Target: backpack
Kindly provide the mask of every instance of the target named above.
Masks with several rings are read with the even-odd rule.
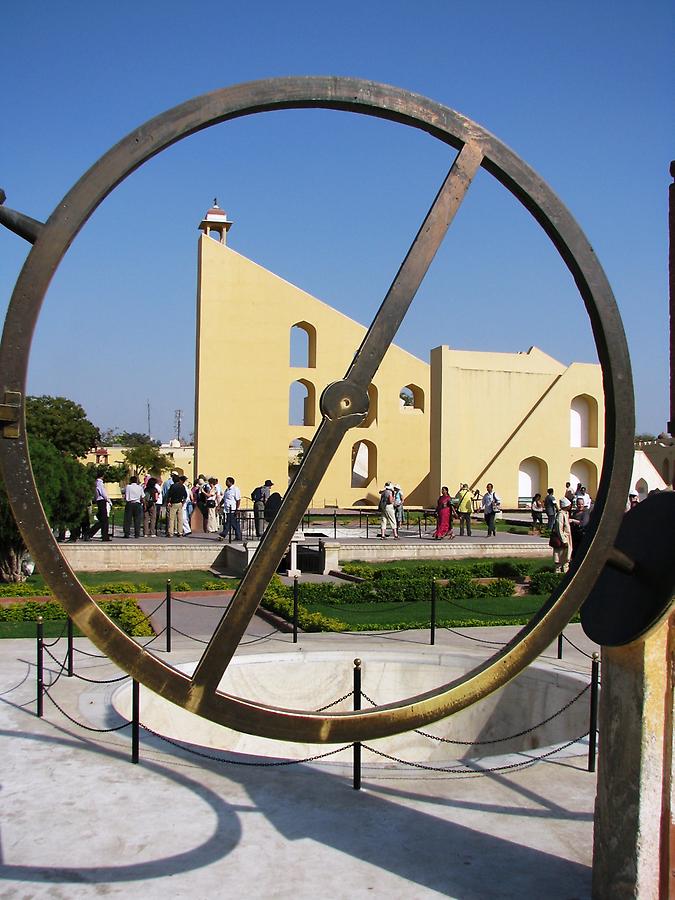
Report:
[[[264,500],[263,488],[260,486],[254,489],[251,495],[251,499],[255,502],[260,502]]]
[[[144,497],[146,508],[151,508],[155,504],[156,500],[156,489],[152,489],[154,490],[144,492]]]

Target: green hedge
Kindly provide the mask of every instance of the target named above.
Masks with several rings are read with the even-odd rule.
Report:
[[[413,578],[457,578],[465,574],[475,578],[504,577],[516,580],[529,575],[537,563],[531,560],[481,560],[468,563],[444,561],[430,561],[414,567],[395,565],[388,565],[378,568],[361,561],[343,563],[342,569],[345,573],[369,580]]]
[[[152,589],[149,585],[143,583],[125,582],[107,582],[91,588],[92,592],[98,594],[123,594],[146,593],[150,593]]]
[[[530,582],[530,592],[534,594],[550,594],[558,585],[562,577],[562,575],[553,571],[540,571],[533,575]]]
[[[290,622],[293,617],[293,589],[282,584],[279,578],[275,575],[272,579],[262,598],[261,605],[265,608],[281,616]],[[304,632],[321,632],[326,631],[339,632],[346,630],[346,625],[338,620],[322,614],[309,612],[299,600],[298,605],[298,625]],[[311,587],[322,587],[325,585],[311,585]]]
[[[134,599],[130,598],[116,600],[102,601],[99,605],[112,621],[128,634],[134,636],[152,636],[154,633],[148,621]],[[63,607],[55,601],[38,602],[33,600],[21,603],[0,605],[0,622],[35,622],[38,616],[42,616],[45,621],[63,620],[67,618],[67,614]]]
[[[0,597],[23,597],[46,596],[51,595],[51,591],[47,586],[39,587],[26,581],[21,583],[7,583],[0,584]]]

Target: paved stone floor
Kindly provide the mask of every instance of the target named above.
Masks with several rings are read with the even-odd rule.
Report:
[[[49,659],[50,694],[77,725],[45,698],[45,717],[35,717],[35,648],[33,640],[0,641],[0,753],[2,777],[0,839],[0,898],[137,897],[141,898],[282,897],[311,898],[410,897],[502,898],[580,898],[589,896],[595,776],[586,772],[586,747],[579,743],[528,768],[464,776],[394,766],[387,768],[364,759],[362,791],[353,791],[350,764],[325,761],[280,767],[239,765],[203,758],[142,731],[140,764],[131,764],[129,730],[96,732],[81,728],[110,728],[121,722],[108,703],[117,683],[104,683],[120,674],[108,661],[84,654],[97,652],[86,639],[77,639],[76,678],[58,677],[59,665]],[[355,656],[378,647],[427,647],[428,632],[383,636],[301,635],[301,647],[345,650],[345,640]],[[171,663],[197,659],[217,611],[197,610],[179,621],[191,639],[175,634]],[[441,648],[473,648],[478,658],[496,649],[483,641],[504,642],[514,633],[509,627],[438,633]],[[577,648],[565,642],[565,659],[559,662],[552,647],[541,657],[553,667],[587,676],[593,647],[575,625],[565,631]],[[242,653],[290,650],[291,636],[274,633],[267,623],[253,619]],[[63,640],[50,650],[60,662],[65,652]],[[517,754],[522,763],[539,752]],[[247,756],[238,762],[261,762]]]

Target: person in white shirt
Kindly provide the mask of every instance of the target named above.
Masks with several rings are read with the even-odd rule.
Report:
[[[223,531],[220,534],[221,539],[227,539],[232,528],[234,530],[235,540],[239,542],[242,540],[241,532],[237,514],[241,503],[241,493],[239,488],[235,484],[235,479],[231,476],[226,479],[226,488],[223,494],[223,507],[226,518]]]
[[[123,529],[124,537],[129,539],[131,529],[132,521],[134,529],[134,538],[140,538],[143,513],[143,509],[142,502],[144,494],[143,487],[140,485],[138,476],[134,475],[130,480],[124,491],[125,503]]]
[[[494,490],[492,483],[488,483],[486,492],[483,497],[482,503],[484,516],[487,526],[487,537],[496,536],[495,523],[495,517],[500,508],[500,500]]]

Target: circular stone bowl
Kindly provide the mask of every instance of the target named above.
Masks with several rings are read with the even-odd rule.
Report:
[[[380,751],[408,761],[438,763],[525,752],[571,741],[588,731],[589,702],[587,693],[551,721],[529,731],[573,699],[589,681],[587,677],[559,669],[552,664],[540,662],[532,664],[507,685],[476,704],[424,729],[429,734],[464,743],[445,743],[411,732],[369,742]],[[246,699],[290,708],[316,711],[353,691],[353,651],[301,651],[245,655],[233,659],[218,689]],[[160,735],[198,747],[257,757],[298,760],[335,749],[335,745],[297,743],[274,740],[237,732],[203,719],[163,699],[141,686],[140,722]],[[470,652],[442,652],[431,648],[425,652],[366,651],[361,654],[363,710],[371,706],[369,699],[380,705],[429,690],[457,678],[475,666],[480,658]],[[114,709],[124,718],[131,719],[131,683],[125,683],[111,696]],[[331,712],[354,709],[352,695],[329,708]],[[351,757],[349,749],[328,757],[328,761],[343,761]],[[391,761],[373,755],[368,761],[395,766]],[[175,668],[191,673],[196,663],[186,663]]]

